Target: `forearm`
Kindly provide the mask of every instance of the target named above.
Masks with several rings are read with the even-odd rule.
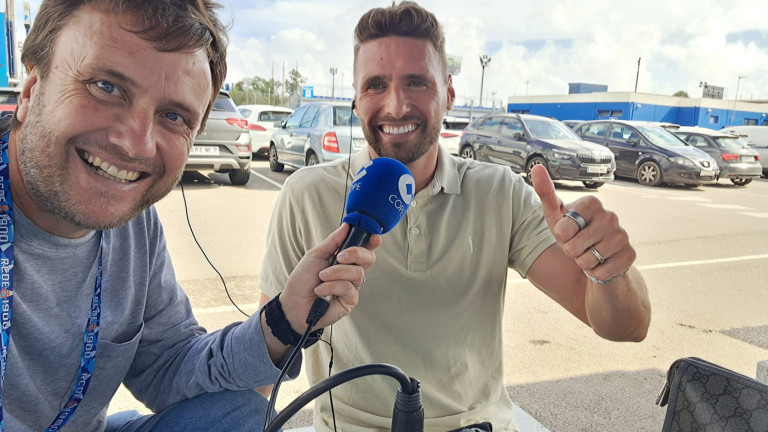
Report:
[[[596,333],[606,339],[614,341],[628,341],[639,342],[645,338],[650,324],[651,308],[647,288],[643,277],[635,267],[631,267],[626,274],[606,284],[600,284],[587,279],[587,288],[585,298],[585,305],[588,322]]]

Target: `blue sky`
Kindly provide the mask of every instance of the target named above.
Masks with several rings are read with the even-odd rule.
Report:
[[[515,0],[421,0],[420,4],[435,13],[445,28],[448,54],[462,57],[462,72],[453,78],[459,104],[479,99],[481,71],[479,55],[488,54],[493,58],[485,70],[483,101],[501,104],[508,96],[564,94],[568,92],[568,82],[581,82],[608,85],[609,91],[633,91],[640,57],[638,92],[670,95],[683,89],[693,97],[701,96],[700,81],[724,87],[727,99],[733,99],[738,84],[739,99],[768,99],[768,3],[764,0],[737,0],[730,2],[702,0],[647,0],[642,2],[619,0],[611,2],[592,0],[541,0],[534,2]],[[220,0],[225,6],[220,15],[232,24],[228,57],[229,72],[227,83],[256,75],[268,78],[282,79],[283,63],[287,71],[296,67],[318,94],[330,93],[332,77],[328,69],[336,66],[335,93],[347,97],[352,96],[352,31],[359,17],[369,8],[390,5],[392,0],[324,0],[290,1],[268,0]],[[33,19],[41,1],[30,1]]]

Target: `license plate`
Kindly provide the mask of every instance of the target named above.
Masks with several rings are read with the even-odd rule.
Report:
[[[608,169],[608,167],[604,166],[587,166],[587,173],[593,173],[602,174],[607,173]]]
[[[218,155],[219,153],[219,147],[215,146],[193,146],[191,152],[191,154],[203,155]]]
[[[714,176],[715,175],[715,171],[713,170],[701,170],[700,173],[701,176],[704,177]]]
[[[353,146],[356,148],[360,148],[366,145],[367,143],[368,142],[364,139],[356,138],[357,139],[353,139]]]
[[[742,162],[754,162],[755,160],[754,156],[741,156]]]

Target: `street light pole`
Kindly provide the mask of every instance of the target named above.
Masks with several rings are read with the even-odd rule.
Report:
[[[740,86],[740,82],[742,78],[746,78],[746,76],[739,76],[737,81],[737,85],[736,92],[734,99],[734,103],[732,113],[731,125],[735,121],[736,103],[737,103],[739,86]]]
[[[488,55],[484,54],[479,57],[479,59],[482,67],[481,84],[480,95],[479,104],[482,108],[483,87],[484,81],[484,72],[485,68],[491,60],[491,59]]]
[[[338,71],[336,67],[331,67],[330,70],[329,70],[332,76],[332,100],[335,100],[335,76],[337,72]]]

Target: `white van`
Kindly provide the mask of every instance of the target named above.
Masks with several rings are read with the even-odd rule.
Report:
[[[729,133],[742,136],[746,136],[748,139],[748,144],[758,152],[762,169],[763,176],[768,177],[768,126],[728,126],[721,129],[721,132]]]

